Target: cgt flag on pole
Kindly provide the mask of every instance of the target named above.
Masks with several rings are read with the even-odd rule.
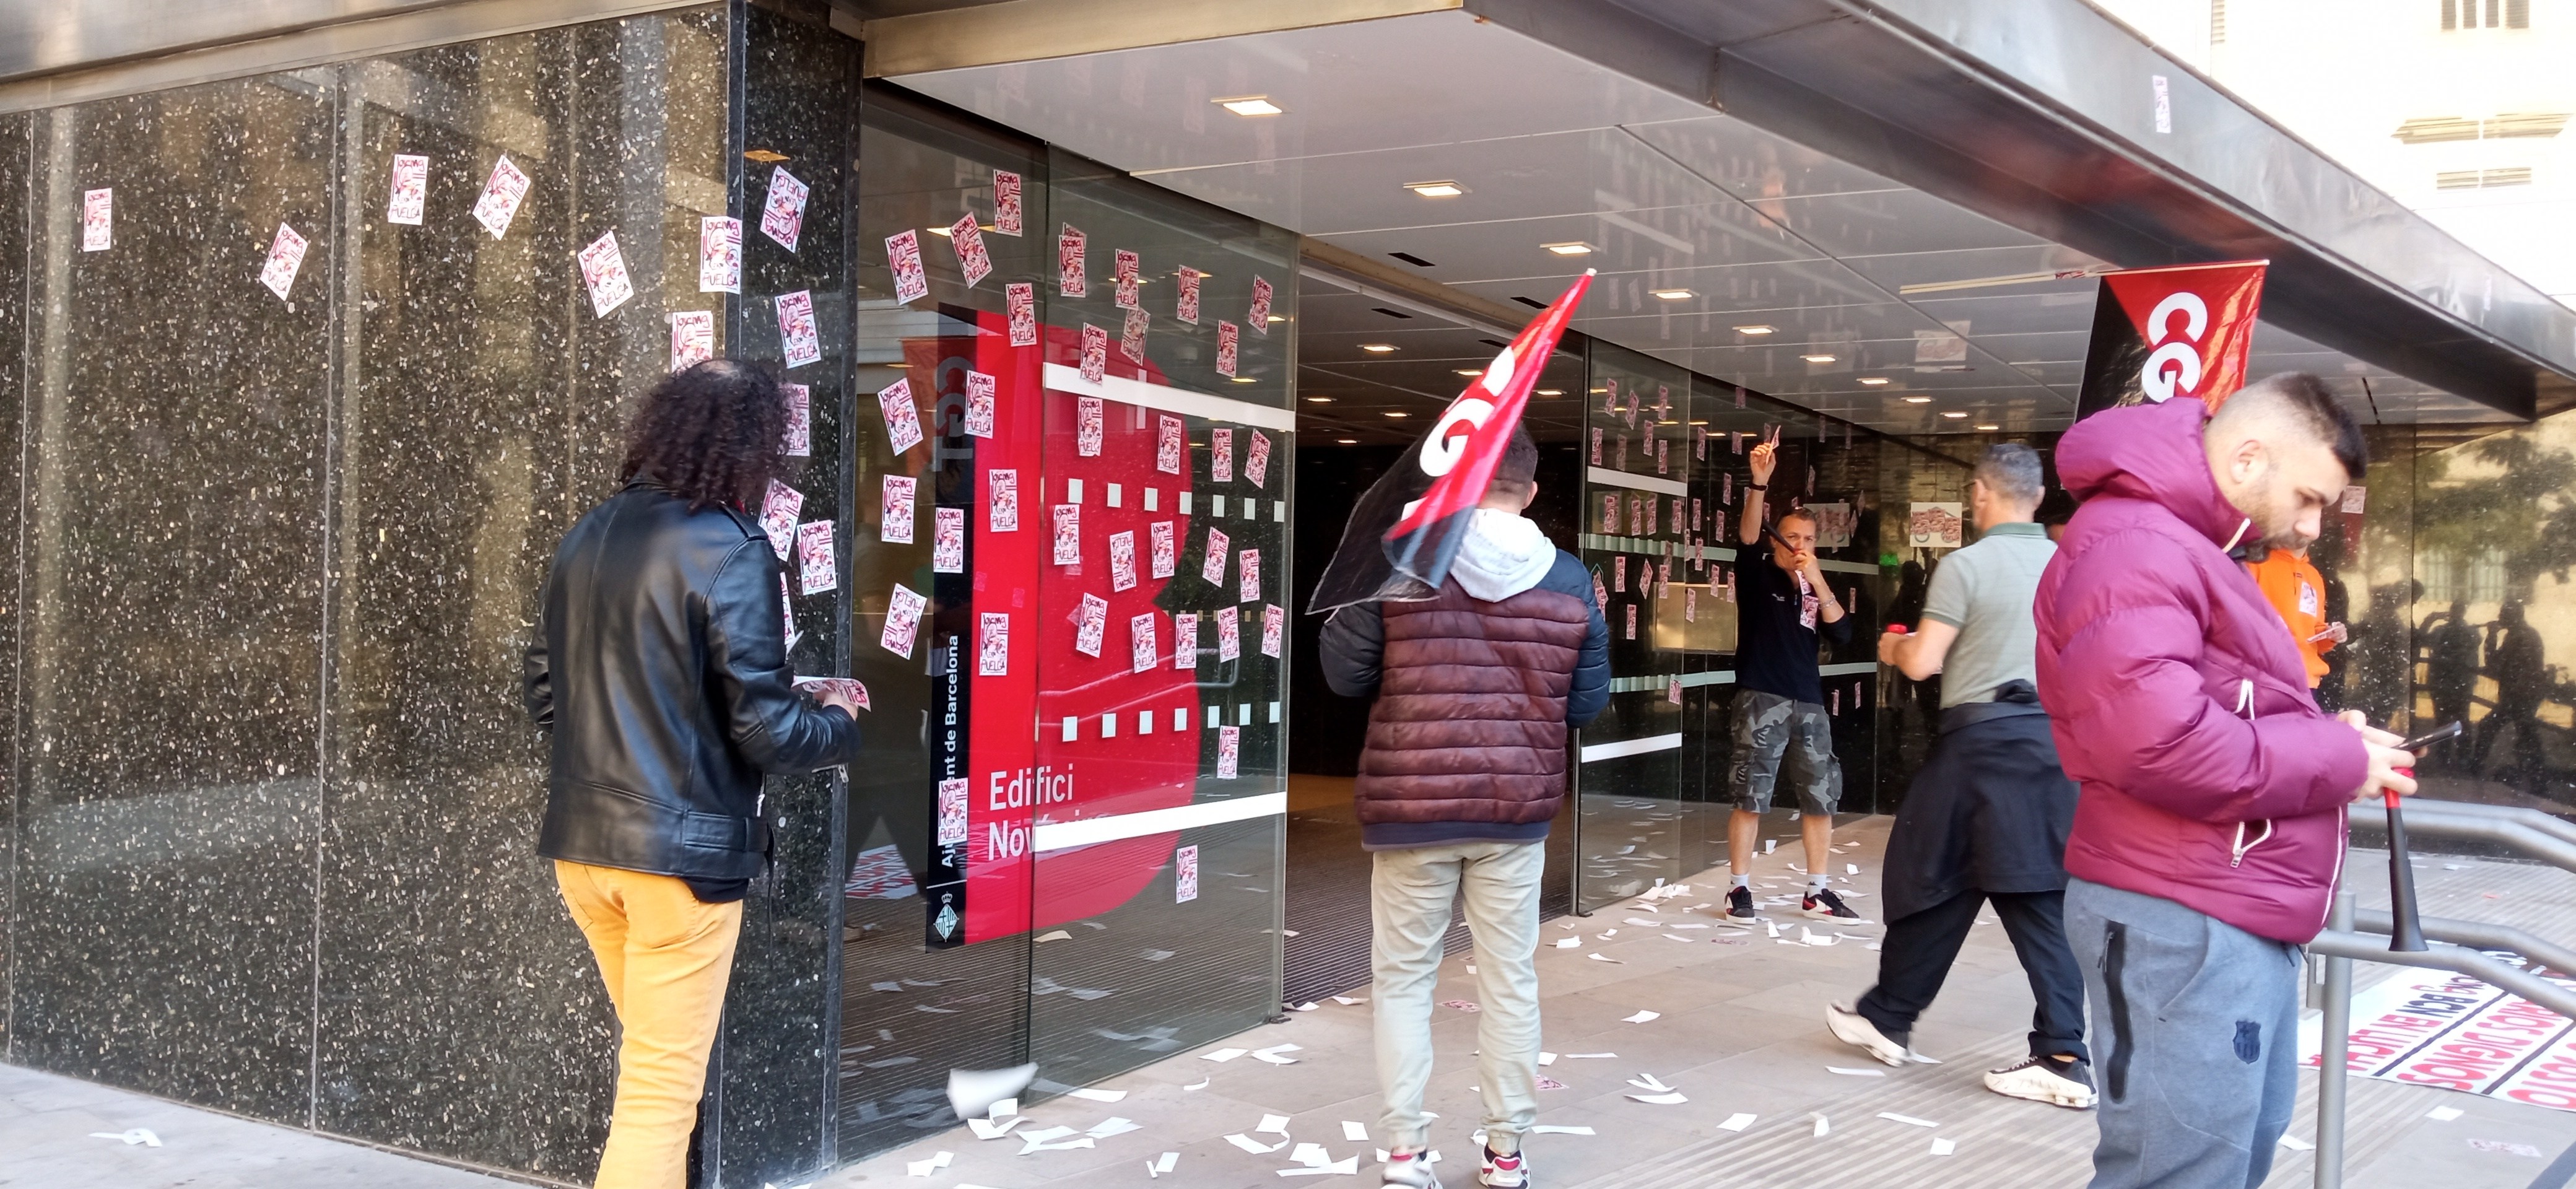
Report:
[[[2180,395],[2201,398],[2213,411],[2246,382],[2247,358],[2257,321],[2267,261],[2259,260],[2117,271],[2103,274],[2078,404],[2078,420],[2107,408],[2164,401]]]
[[[1493,472],[1520,421],[1530,393],[1594,275],[1591,269],[1532,321],[1444,411],[1417,445],[1407,451],[1361,498],[1309,605],[1309,613],[1326,613],[1348,604],[1367,601],[1419,601],[1433,598],[1447,576],[1474,510],[1485,496]]]

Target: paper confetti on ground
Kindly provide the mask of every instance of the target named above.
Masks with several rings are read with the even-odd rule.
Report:
[[[1624,964],[1624,961],[1607,957],[1599,952],[1592,952],[1586,955],[1591,960],[1605,962],[1615,964]]]
[[[1275,1114],[1265,1114],[1258,1125],[1253,1129],[1255,1133],[1265,1133],[1286,1135],[1289,1117]]]
[[[1201,1059],[1221,1063],[1243,1056],[1248,1050],[1237,1048],[1223,1048],[1199,1055]]]
[[[1570,949],[1579,948],[1582,943],[1581,937],[1568,937],[1557,939],[1553,944],[1555,949]]]
[[[1331,997],[1336,1003],[1345,1006],[1364,1004],[1369,1000],[1365,998],[1357,998],[1337,995]]]
[[[2434,1108],[2427,1113],[2426,1117],[2435,1121],[2448,1122],[2460,1118],[2464,1113],[2460,1108],[2448,1106],[2440,1106]]]
[[[1642,1094],[1630,1094],[1625,1097],[1639,1102],[1658,1105],[1672,1105],[1686,1103],[1689,1099],[1677,1092],[1650,1095]]]
[[[1885,1071],[1877,1069],[1858,1069],[1841,1067],[1827,1066],[1828,1072],[1844,1076],[1867,1077],[1886,1077]]]
[[[1163,1152],[1156,1161],[1148,1162],[1149,1177],[1154,1178],[1174,1170],[1178,1156],[1178,1152]]]
[[[1595,1129],[1587,1125],[1553,1125],[1542,1124],[1531,1127],[1532,1134],[1558,1134],[1592,1136],[1596,1134]]]
[[[1829,1135],[1831,1130],[1830,1124],[1827,1116],[1820,1112],[1811,1112],[1810,1116],[1813,1121],[1812,1135],[1816,1138],[1823,1138]]]
[[[1929,1155],[1940,1157],[1946,1157],[1954,1154],[1956,1149],[1955,1141],[1945,1138],[1935,1138],[1930,1144]]]
[[[1732,1132],[1741,1132],[1751,1125],[1757,1118],[1755,1114],[1739,1112],[1732,1114],[1724,1121],[1718,1125],[1721,1130]]]
[[[1631,1024],[1650,1022],[1661,1017],[1659,1012],[1641,1009],[1636,1013],[1627,1017],[1623,1017],[1622,1022],[1633,1023]]]
[[[1108,1103],[1120,1102],[1128,1095],[1126,1091],[1100,1089],[1086,1087],[1069,1090],[1067,1096],[1093,1101]]]
[[[1045,943],[1071,939],[1071,935],[1067,930],[1058,929],[1039,936],[1035,939],[1036,943]]]
[[[1934,1128],[1939,1125],[1935,1122],[1893,1112],[1880,1112],[1877,1117],[1904,1124],[1927,1128]]]
[[[1252,1051],[1250,1055],[1256,1059],[1269,1064],[1278,1065],[1296,1064],[1298,1060],[1284,1056],[1287,1052],[1301,1051],[1301,1046],[1294,1044],[1283,1044]]]
[[[907,1162],[906,1166],[908,1174],[915,1177],[929,1177],[939,1170],[949,1166],[953,1158],[952,1152],[943,1150],[928,1159]]]
[[[2525,1144],[2483,1139],[2469,1139],[2468,1143],[2472,1148],[2482,1151],[2541,1159],[2545,1154],[2536,1147]]]
[[[1367,1142],[1369,1138],[1366,1128],[1362,1123],[1345,1120],[1341,1124],[1346,1140],[1356,1142]]]
[[[1564,1054],[1565,1059],[1615,1059],[1617,1054],[1609,1052],[1600,1052],[1598,1053],[1574,1053]]]
[[[2279,1145],[2295,1151],[2308,1151],[2313,1150],[2315,1146],[2312,1142],[2294,1135],[2285,1133],[2278,1141]],[[2472,1140],[2473,1145],[2479,1142]]]

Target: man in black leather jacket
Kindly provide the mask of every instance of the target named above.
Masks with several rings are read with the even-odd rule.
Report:
[[[811,701],[793,685],[784,636],[784,567],[759,523],[746,512],[775,471],[786,413],[780,388],[758,367],[714,360],[665,379],[634,418],[621,490],[582,517],[561,542],[543,593],[538,630],[525,655],[524,690],[529,714],[552,737],[549,796],[537,853],[553,860],[568,909],[593,949],[622,1029],[617,1096],[597,1189],[679,1189],[749,884],[767,865],[770,831],[760,812],[764,774],[802,772],[850,762],[858,746],[854,703],[836,692]]]

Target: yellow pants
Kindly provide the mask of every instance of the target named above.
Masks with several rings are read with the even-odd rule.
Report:
[[[742,917],[742,903],[702,904],[679,878],[557,860],[558,881],[569,912],[593,950],[622,1030],[616,1094],[609,1133],[595,1180],[596,1189],[683,1189],[688,1145],[702,1094],[709,1056],[719,1023]]]

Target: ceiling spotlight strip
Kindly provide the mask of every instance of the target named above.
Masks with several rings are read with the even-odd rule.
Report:
[[[2085,278],[2113,271],[2116,266],[2098,265],[2085,268],[1937,282],[1916,283],[1900,286],[1898,292],[1901,296]]]

